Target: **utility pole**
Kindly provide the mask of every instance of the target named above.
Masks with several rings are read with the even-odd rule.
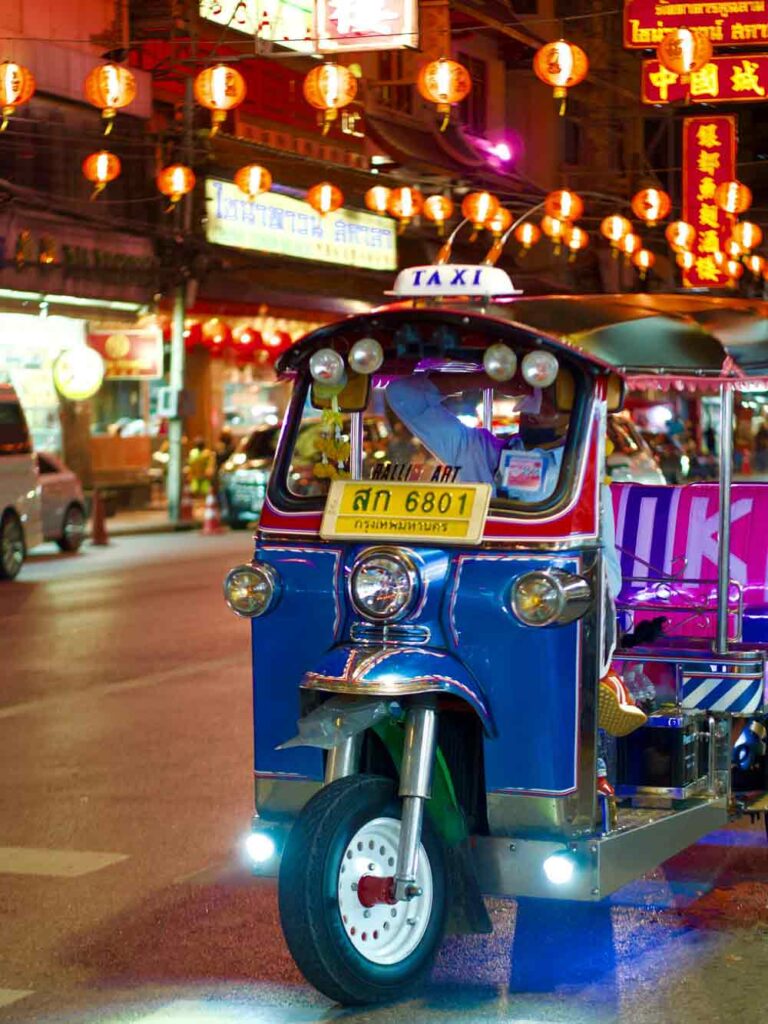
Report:
[[[192,226],[192,195],[188,194],[180,201],[178,214],[181,239],[178,277],[174,287],[169,383],[173,401],[173,414],[169,419],[168,435],[169,447],[169,457],[167,473],[167,491],[169,520],[177,525],[180,521],[184,463],[183,452],[183,424],[185,376],[185,342],[184,338],[187,290],[189,280],[186,245]],[[185,95],[183,113],[182,151],[184,163],[191,165],[193,157],[193,80],[188,77],[185,83]]]

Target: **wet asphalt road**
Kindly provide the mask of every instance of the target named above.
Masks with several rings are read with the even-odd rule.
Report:
[[[250,879],[239,850],[251,811],[251,733],[247,626],[227,613],[219,593],[225,569],[249,556],[247,534],[205,538],[195,534],[123,539],[68,559],[41,548],[15,584],[0,586],[0,1022],[134,1022],[144,1024],[295,1024],[299,1022],[560,1022],[756,1022],[763,1017],[768,974],[768,851],[762,826],[742,822],[711,836],[599,907],[492,903],[493,937],[448,939],[429,986],[418,1000],[370,1011],[343,1011],[309,988],[295,970],[279,933],[274,883]]]

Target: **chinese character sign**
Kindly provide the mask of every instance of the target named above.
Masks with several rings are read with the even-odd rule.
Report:
[[[417,0],[315,0],[315,34],[318,52],[325,53],[374,49],[418,48],[418,19]]]
[[[709,37],[714,46],[742,46],[753,47],[768,42],[768,0],[707,0],[703,2],[669,2],[665,0],[624,0],[624,44],[626,48],[644,49],[655,48],[671,29],[682,28],[702,32]]]
[[[163,339],[161,330],[153,328],[140,328],[110,331],[90,331],[88,335],[88,345],[99,353],[105,361],[105,380],[141,380],[161,378],[163,374]]]
[[[715,253],[721,252],[732,229],[733,219],[716,205],[714,197],[718,184],[736,178],[736,118],[729,116],[685,118],[683,124],[683,219],[693,225],[697,232],[694,253],[696,260],[691,269],[686,272],[684,280],[687,287],[701,287],[716,288],[727,284],[727,275],[715,262]]]
[[[266,42],[274,43],[302,53],[313,53],[315,49],[313,38],[313,0],[199,0],[199,17],[232,30],[236,30]]]
[[[644,103],[655,105],[680,101],[696,103],[741,102],[755,102],[768,100],[768,54],[752,54],[747,57],[739,57],[734,55],[713,57],[700,71],[691,74],[689,84],[682,84],[679,76],[663,67],[658,60],[644,60],[642,70],[642,99]]]

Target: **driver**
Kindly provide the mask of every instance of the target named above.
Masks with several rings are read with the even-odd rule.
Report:
[[[491,483],[499,495],[509,499],[533,503],[546,500],[554,491],[559,477],[566,435],[565,422],[547,402],[540,388],[521,396],[519,388],[511,393],[520,398],[520,433],[509,439],[498,437],[484,427],[467,426],[445,406],[448,396],[474,389],[492,388],[503,392],[506,388],[482,373],[439,372],[432,377],[423,372],[390,382],[386,390],[387,404],[417,438],[443,463],[460,467],[455,480],[462,482]],[[626,735],[645,723],[648,716],[638,707],[618,674],[607,670],[600,682],[599,705],[599,725],[613,735]],[[601,539],[604,555],[603,562],[610,607],[608,620],[615,621],[614,601],[620,590],[622,578],[615,538],[612,501],[605,486],[601,498]],[[514,461],[520,455],[535,460],[535,473],[521,485],[521,476],[514,472]],[[537,447],[525,447],[527,441]]]

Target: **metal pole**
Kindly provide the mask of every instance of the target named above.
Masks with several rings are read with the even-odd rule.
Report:
[[[717,653],[726,653],[728,648],[728,607],[730,572],[731,483],[732,479],[734,392],[732,385],[725,383],[721,385],[719,476],[719,533],[717,600]]]
[[[174,523],[180,523],[182,485],[184,464],[183,441],[183,410],[180,406],[182,394],[185,386],[185,360],[184,327],[186,316],[187,277],[184,266],[180,265],[178,269],[179,279],[174,290],[169,380],[170,388],[177,401],[174,413],[170,418],[168,431],[169,456],[166,487],[167,491],[169,520]],[[187,165],[192,162],[193,79],[188,78],[186,84],[183,117],[182,151]],[[180,217],[183,239],[188,238],[192,224],[192,196],[187,194],[181,201],[176,216]],[[182,250],[181,259],[186,260]]]
[[[167,473],[168,519],[176,524],[180,521],[183,468],[183,419],[180,414],[181,410],[177,407],[168,424],[169,457]],[[184,326],[186,311],[186,282],[181,282],[175,287],[172,324],[169,384],[173,395],[180,396],[184,388],[185,372]]]

